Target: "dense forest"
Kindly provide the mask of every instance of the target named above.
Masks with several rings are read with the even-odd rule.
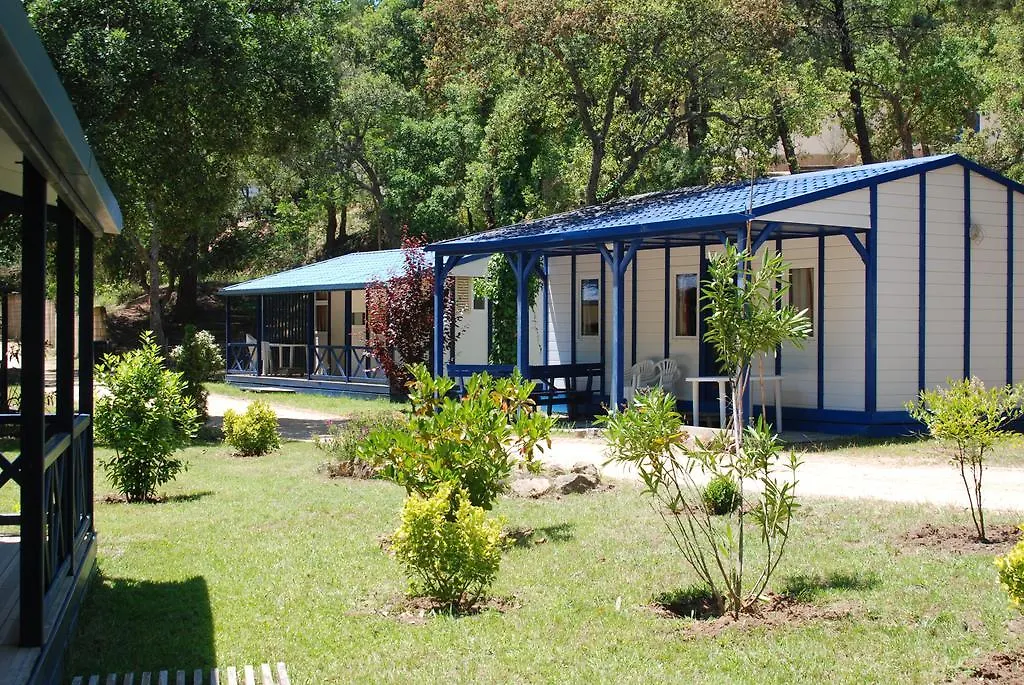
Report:
[[[748,178],[775,168],[801,170],[796,140],[838,124],[864,162],[956,150],[1018,178],[1024,177],[1024,13],[1015,2],[928,0],[380,0],[27,0],[28,11],[63,80],[125,214],[125,233],[103,244],[99,278],[110,287],[126,285],[151,293],[154,330],[162,336],[161,305],[173,294],[176,319],[188,321],[201,281],[255,275],[354,250],[397,246],[404,231],[436,240],[651,190]]]

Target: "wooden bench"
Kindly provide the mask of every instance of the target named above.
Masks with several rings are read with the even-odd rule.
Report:
[[[122,675],[110,674],[104,678],[98,675],[88,677],[78,676],[72,679],[72,685],[291,685],[284,662],[278,662],[273,670],[270,664],[265,663],[261,665],[258,676],[253,666],[247,665],[238,670],[234,666],[225,668],[223,677],[217,668],[210,669],[208,673],[203,669],[196,669],[190,673],[185,670],[142,672],[136,680],[134,672]]]
[[[532,365],[528,367],[528,378],[537,382],[537,386],[531,396],[537,405],[550,408],[557,405],[566,405],[569,419],[573,420],[592,410],[596,396],[600,392],[603,375],[603,365],[599,363],[578,363],[574,364],[558,364]],[[465,380],[476,373],[486,372],[493,377],[502,378],[512,376],[515,365],[449,364],[448,375],[457,381],[457,391],[460,396],[465,394]],[[580,379],[585,379],[585,383],[581,384]]]

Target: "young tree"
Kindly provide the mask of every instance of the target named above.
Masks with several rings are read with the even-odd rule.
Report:
[[[783,280],[787,267],[780,254],[767,256],[758,268],[752,255],[731,245],[712,258],[702,294],[709,315],[705,339],[714,345],[721,364],[730,374],[732,419],[712,440],[689,443],[673,397],[658,389],[640,394],[629,407],[603,419],[611,456],[636,467],[648,493],[655,497],[655,505],[683,556],[722,610],[737,616],[752,607],[764,592],[784,553],[796,504],[795,492],[798,463],[793,453],[782,463],[778,438],[762,417],[750,427],[743,409],[750,376],[750,364],[757,354],[768,353],[784,342],[798,344],[809,335],[810,325],[805,314],[784,303],[788,286]],[[713,479],[726,478],[737,484],[739,505],[725,516],[717,516],[704,502],[704,492],[696,477],[701,473]],[[752,522],[764,547],[751,583],[748,528]],[[781,465],[788,473],[788,479],[775,474]]]
[[[987,389],[981,381],[975,378],[948,381],[947,387],[921,391],[917,400],[906,405],[911,417],[923,423],[931,435],[945,445],[951,452],[950,463],[958,469],[967,493],[972,519],[980,542],[987,542],[982,496],[983,478],[987,453],[996,445],[1011,437],[1007,426],[1024,415],[1024,385],[998,387]]]
[[[413,377],[409,370],[409,366],[426,362],[431,350],[433,338],[433,299],[434,279],[433,270],[422,248],[425,243],[424,239],[406,236],[403,241],[404,270],[386,280],[368,283],[366,289],[366,316],[367,346],[383,368],[391,384],[392,391],[402,394]],[[458,321],[462,313],[445,306],[445,331],[458,331]],[[445,302],[450,301],[453,296],[453,279],[449,278],[445,286]],[[449,343],[454,344],[451,336]]]

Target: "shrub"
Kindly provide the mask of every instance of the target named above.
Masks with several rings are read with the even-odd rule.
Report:
[[[429,497],[414,495],[407,497],[403,508],[401,525],[392,538],[392,548],[397,558],[413,578],[413,592],[428,596],[441,603],[462,607],[472,606],[493,584],[499,569],[501,558],[501,520],[488,518],[484,509],[471,504],[467,492],[447,483],[435,489]]]
[[[811,330],[805,314],[786,304],[788,285],[783,279],[788,267],[780,255],[767,255],[758,268],[751,253],[729,246],[711,258],[702,297],[708,317],[704,340],[714,345],[720,367],[730,371],[732,416],[728,426],[709,441],[689,443],[674,398],[659,388],[640,393],[630,406],[602,419],[611,457],[635,467],[679,550],[714,599],[719,611],[727,610],[735,617],[754,606],[766,589],[784,553],[797,503],[795,495],[797,460],[793,452],[783,461],[779,439],[763,417],[748,427],[742,399],[749,386],[751,361],[757,354],[770,353],[785,341],[799,346]],[[725,516],[714,516],[703,500],[704,491],[695,480],[695,472],[731,480],[737,489],[734,509]],[[749,560],[748,547],[754,538],[765,546],[755,563]],[[750,524],[757,527],[758,536],[744,534]],[[787,477],[778,477],[779,471],[788,471]]]
[[[1021,539],[1007,555],[995,558],[995,564],[998,570],[1000,582],[1008,594],[1012,605],[1024,613],[1024,539]],[[1024,532],[1024,526],[1020,527]]]
[[[96,369],[96,381],[110,392],[97,398],[95,410],[95,428],[97,440],[114,448],[115,457],[99,460],[115,487],[131,502],[152,500],[158,487],[171,480],[186,467],[185,462],[173,457],[174,453],[187,445],[196,432],[198,416],[192,399],[184,393],[184,382],[180,374],[167,369],[150,332],[142,335],[142,348],[117,356],[108,356]]]
[[[366,412],[354,414],[344,421],[329,424],[327,436],[316,436],[313,443],[316,447],[328,453],[334,460],[325,466],[330,477],[349,477],[370,478],[378,476],[385,456],[370,449],[363,449],[367,438],[373,430],[397,430],[406,426],[404,414],[395,410],[386,412]]]
[[[213,335],[208,331],[197,331],[194,325],[186,325],[182,344],[173,348],[170,357],[176,370],[182,374],[185,386],[185,393],[192,397],[201,420],[205,422],[208,416],[207,409],[208,393],[204,385],[205,382],[218,380],[224,376],[224,359]]]
[[[731,513],[736,510],[740,503],[739,489],[735,481],[727,475],[719,475],[711,479],[703,489],[702,498],[706,509],[714,515],[723,515]]]
[[[415,380],[410,389],[411,417],[401,428],[374,430],[359,452],[367,462],[382,458],[382,476],[406,488],[408,493],[429,497],[440,487],[452,484],[456,490],[465,490],[472,505],[490,509],[498,494],[506,490],[513,469],[521,465],[533,471],[540,470],[533,453],[549,444],[553,419],[539,412],[530,396],[535,385],[516,374],[512,378],[496,379],[485,373],[473,375],[466,383],[466,395],[460,399],[449,397],[455,382],[445,377],[434,379],[423,365],[409,367]]]
[[[260,401],[253,401],[241,415],[230,409],[224,413],[223,428],[226,442],[233,447],[238,455],[248,457],[256,457],[264,455],[280,447],[277,416],[267,403]]]
[[[950,448],[951,454],[950,463],[958,469],[967,492],[972,518],[979,541],[987,542],[982,497],[982,487],[986,454],[990,449],[1010,436],[1005,427],[1023,414],[1024,385],[999,387],[988,389],[976,378],[958,380],[948,379],[947,387],[921,391],[917,400],[906,405],[911,417],[925,424],[931,436]]]

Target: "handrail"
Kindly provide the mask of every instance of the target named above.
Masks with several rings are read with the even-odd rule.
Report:
[[[55,434],[46,441],[44,448],[44,471],[50,468],[56,461],[71,445],[72,435],[66,432]]]

